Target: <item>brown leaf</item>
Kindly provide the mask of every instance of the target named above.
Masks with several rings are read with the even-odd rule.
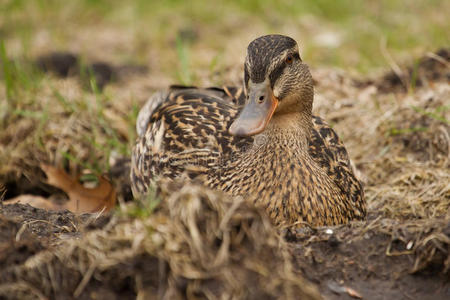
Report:
[[[327,283],[328,288],[337,294],[346,293],[353,298],[362,299],[364,298],[355,290],[354,289],[347,286],[344,286],[334,281],[331,281]]]
[[[108,211],[114,207],[116,199],[116,191],[109,181],[103,177],[99,177],[99,182],[97,187],[93,188],[85,188],[77,179],[70,176],[63,170],[54,167],[49,165],[42,164],[41,168],[46,174],[48,179],[47,183],[61,189],[69,195],[69,201],[64,204],[64,208],[76,213],[89,213],[98,212],[103,210]]]
[[[346,291],[348,294],[350,296],[354,298],[361,299],[363,299],[363,297],[355,290],[349,287],[345,287]]]
[[[99,182],[96,188],[88,188],[79,183],[78,179],[70,176],[63,170],[49,165],[42,164],[41,168],[46,174],[48,179],[47,183],[63,190],[69,197],[69,201],[62,204],[58,204],[40,196],[30,195],[23,195],[4,201],[4,204],[13,204],[15,203],[28,204],[34,207],[50,210],[62,210],[66,209],[76,213],[91,213],[110,210],[114,207],[116,200],[116,192],[114,188],[107,179],[102,177],[98,178]]]

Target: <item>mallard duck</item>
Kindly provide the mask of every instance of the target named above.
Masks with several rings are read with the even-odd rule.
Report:
[[[354,175],[345,147],[333,129],[322,118],[312,115],[313,97],[313,81],[308,67],[301,59],[296,41],[289,37],[280,35],[268,35],[257,38],[249,44],[244,67],[244,88],[202,88],[173,86],[168,91],[156,93],[140,111],[137,122],[138,139],[132,155],[131,179],[133,194],[138,196],[146,193],[151,182],[164,178],[186,178],[235,196],[240,196],[265,209],[274,223],[278,225],[303,225],[320,226],[346,223],[351,220],[365,219],[366,211],[362,185]]]

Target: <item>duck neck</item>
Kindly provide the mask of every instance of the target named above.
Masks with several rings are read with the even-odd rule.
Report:
[[[310,112],[288,112],[290,113],[275,114],[266,128],[262,133],[255,136],[255,144],[264,145],[262,144],[273,145],[277,147],[284,147],[284,146],[301,151],[307,149],[308,145],[308,141],[312,126],[312,120]],[[262,140],[265,143],[261,143]]]

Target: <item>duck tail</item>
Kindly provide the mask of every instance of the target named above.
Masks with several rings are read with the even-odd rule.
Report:
[[[150,121],[151,117],[155,111],[162,103],[166,101],[168,92],[166,91],[158,91],[152,95],[141,109],[138,114],[136,124],[136,129],[138,136],[142,136],[145,132]]]

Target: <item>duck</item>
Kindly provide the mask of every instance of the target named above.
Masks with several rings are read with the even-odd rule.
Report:
[[[312,114],[314,92],[312,76],[308,66],[301,58],[297,42],[290,37],[282,35],[267,35],[256,38],[248,46],[244,66],[243,87],[201,88],[190,86],[172,86],[166,90],[155,93],[140,110],[136,124],[138,137],[132,152],[130,178],[134,197],[141,197],[149,192],[152,185],[163,179],[174,180],[185,179],[248,201],[264,210],[276,226],[331,226],[365,219],[366,209],[363,186],[355,175],[345,146],[334,130],[320,117]]]

